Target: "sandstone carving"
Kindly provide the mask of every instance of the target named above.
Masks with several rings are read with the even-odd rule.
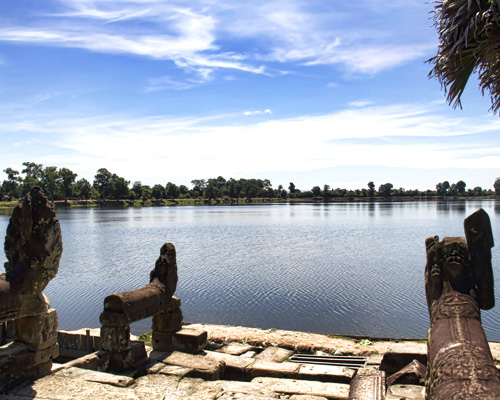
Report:
[[[153,324],[152,341],[153,349],[161,351],[172,351],[177,350],[194,353],[199,352],[207,345],[207,333],[182,328],[183,315],[180,308],[181,302],[179,298],[173,296],[178,283],[176,252],[173,243],[165,243],[162,247],[154,269],[150,274],[150,283],[143,287],[131,291],[114,294],[107,296],[104,301],[104,310],[100,315],[101,329],[101,343],[102,349],[110,353],[110,370],[122,370],[138,364],[146,359],[146,350],[140,350],[137,343],[133,345],[136,349],[131,354],[130,331],[129,323],[153,316]]]
[[[495,366],[480,319],[480,308],[488,309],[494,306],[493,279],[491,264],[491,250],[493,239],[489,218],[486,212],[480,209],[464,221],[466,239],[459,237],[447,237],[440,241],[438,237],[426,239],[427,261],[425,274],[426,280],[426,293],[431,323],[428,338],[428,373],[426,383],[426,398],[435,400],[456,399],[500,399],[500,374]]]
[[[57,333],[58,320],[56,311],[50,308],[49,300],[42,292],[52,278],[56,276],[62,251],[62,243],[60,226],[53,209],[39,187],[34,187],[21,204],[15,208],[9,223],[4,248],[8,260],[5,264],[6,273],[0,275],[0,322],[10,321],[14,320],[14,342],[0,348],[0,392],[21,380],[37,375],[49,373],[52,365],[52,360],[58,356]]]

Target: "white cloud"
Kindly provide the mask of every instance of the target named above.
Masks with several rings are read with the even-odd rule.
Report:
[[[103,166],[131,179],[141,179],[146,183],[160,182],[164,177],[164,170],[179,181],[186,182],[200,176],[252,176],[271,171],[305,172],[342,166],[427,169],[440,168],[468,168],[472,170],[487,168],[500,168],[500,142],[474,140],[474,146],[467,137],[477,135],[496,135],[500,127],[499,118],[447,118],[434,113],[431,106],[394,105],[396,106],[353,108],[329,114],[248,123],[247,119],[238,121],[236,114],[215,116],[199,119],[190,118],[174,119],[165,116],[131,119],[105,117],[97,118],[44,120],[40,117],[25,122],[5,121],[0,124],[0,130],[14,136],[18,133],[34,132],[44,138],[44,144],[62,154],[56,161],[78,171],[94,171]],[[10,147],[4,146],[6,153]],[[264,110],[260,114],[271,112]]]
[[[373,102],[369,100],[360,100],[356,101],[353,101],[349,103],[349,106],[352,107],[363,107],[374,104],[373,103]]]
[[[36,16],[29,24],[4,23],[0,33],[0,40],[33,43],[64,47],[73,47],[114,54],[129,54],[164,60],[172,60],[177,67],[201,77],[206,76],[205,82],[212,79],[214,71],[222,69],[236,70],[256,74],[269,74],[269,70],[280,72],[273,63],[306,65],[340,65],[350,72],[373,74],[416,58],[422,58],[430,48],[425,39],[405,39],[404,30],[412,31],[411,27],[401,26],[395,16],[388,25],[365,20],[354,5],[335,3],[319,6],[308,2],[287,0],[265,1],[193,0],[188,3],[181,0],[166,1],[154,0],[125,0],[121,1],[61,0],[59,9],[50,14]],[[391,14],[399,9],[392,7]],[[399,13],[408,11],[404,7]]]
[[[244,112],[245,117],[246,116],[249,116],[265,114],[272,114],[272,112],[270,109],[266,109],[264,110],[260,110],[248,111]]]

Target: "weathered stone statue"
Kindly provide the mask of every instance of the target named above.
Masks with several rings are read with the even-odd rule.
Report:
[[[42,292],[52,278],[56,275],[62,251],[62,243],[60,225],[50,204],[39,187],[34,187],[21,204],[15,208],[8,226],[5,242],[5,252],[8,260],[5,264],[6,273],[0,275],[0,322],[14,320],[14,342],[0,348],[0,392],[12,384],[29,377],[49,373],[52,365],[52,360],[58,356],[57,333],[57,312],[50,308],[49,300]]]
[[[485,211],[481,209],[466,219],[464,223],[466,239],[459,237],[446,237],[441,242],[437,236],[426,240],[427,258],[425,273],[425,285],[431,325],[428,336],[428,374],[426,382],[426,398],[436,400],[461,399],[500,399],[500,374],[495,366],[480,319],[480,308],[489,309],[494,306],[493,277],[491,262],[491,250],[493,239],[489,217]]]
[[[154,269],[150,274],[150,284],[131,291],[114,294],[107,296],[104,301],[104,309],[100,317],[101,325],[101,343],[102,349],[110,353],[110,370],[123,370],[141,362],[146,356],[144,347],[139,344],[131,345],[130,340],[130,323],[153,316],[153,328],[152,341],[153,349],[161,351],[169,351],[178,350],[195,353],[204,348],[207,342],[207,333],[182,329],[183,314],[180,308],[181,302],[179,298],[173,296],[175,292],[178,278],[175,246],[171,243],[165,243],[162,247]]]

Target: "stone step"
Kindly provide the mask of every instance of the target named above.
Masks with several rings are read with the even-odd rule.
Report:
[[[297,375],[298,379],[314,381],[338,383],[345,383],[349,384],[356,373],[355,369],[327,365],[305,364],[299,364],[300,366]]]
[[[385,378],[385,372],[372,368],[362,368],[357,372],[356,376],[352,381],[350,386],[349,397],[350,400],[384,400],[386,391]]]
[[[57,376],[62,377],[66,379],[73,379],[82,380],[88,382],[93,382],[106,384],[119,387],[127,387],[135,383],[134,379],[127,376],[120,375],[96,371],[73,367],[65,368],[60,370],[53,375]]]
[[[254,346],[246,344],[234,342],[235,343],[230,343],[224,346],[217,350],[215,351],[218,352],[238,356],[250,351],[256,351],[258,348]]]
[[[385,400],[398,400],[402,399],[409,400],[425,400],[425,390],[424,386],[416,385],[393,385],[388,388]]]
[[[150,361],[158,361],[170,365],[189,368],[193,370],[186,376],[200,378],[206,380],[218,380],[223,376],[225,365],[224,361],[218,360],[206,354],[200,355],[196,355],[174,351],[175,352],[162,352],[152,351],[149,357]]]
[[[304,395],[325,397],[326,399],[341,400],[347,400],[349,395],[349,384],[330,383],[289,379],[259,377],[253,379],[251,383],[259,383],[264,385],[268,388],[277,393],[280,393],[288,395]]]
[[[274,362],[282,362],[288,359],[292,354],[293,356],[294,351],[282,348],[272,346],[267,348],[260,353],[255,356],[256,359]]]

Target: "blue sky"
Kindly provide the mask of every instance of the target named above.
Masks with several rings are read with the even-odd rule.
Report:
[[[431,66],[423,62],[435,54],[438,42],[429,14],[433,5],[421,0],[360,0],[353,2],[330,0],[279,0],[275,1],[217,0],[2,0],[0,4],[0,171],[8,167],[21,170],[24,160],[68,168],[91,181],[101,166],[129,180],[149,184],[173,182],[190,186],[190,180],[220,176],[238,178],[269,178],[275,187],[293,181],[299,189],[310,189],[313,185],[353,188],[365,187],[369,180],[378,185],[389,181],[396,187],[427,189],[439,182],[464,180],[469,187],[492,188],[493,181],[500,175],[500,118],[489,112],[490,100],[482,97],[475,79],[470,82],[463,98],[463,111],[446,105],[439,83],[426,77]]]

